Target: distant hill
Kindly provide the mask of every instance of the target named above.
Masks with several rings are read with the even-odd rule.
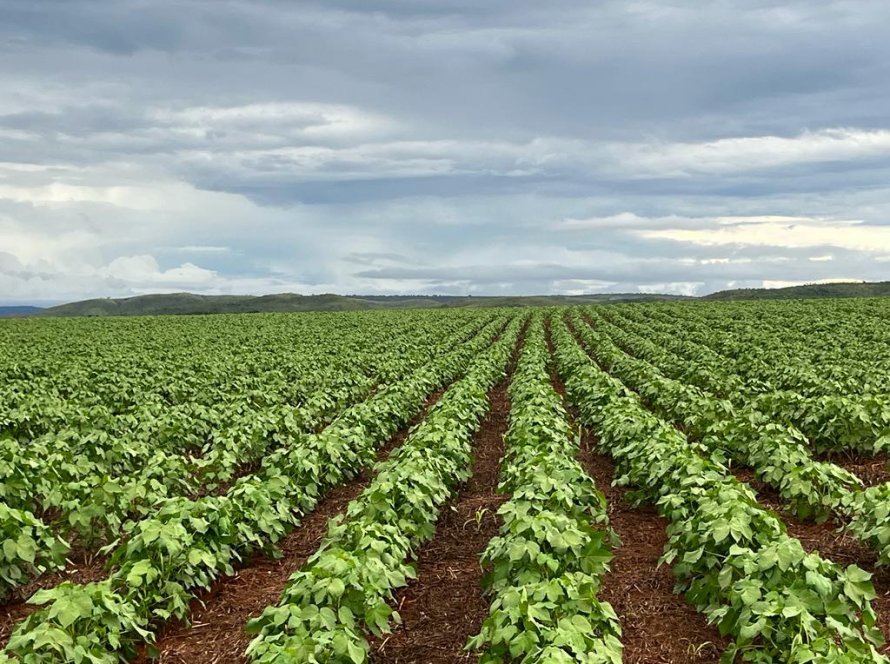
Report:
[[[852,282],[808,284],[781,288],[767,289],[737,289],[721,291],[702,297],[706,300],[776,299],[844,298],[853,297],[867,297],[890,296],[890,281],[882,282]]]
[[[398,308],[521,306],[551,306],[563,304],[582,304],[602,302],[623,302],[639,300],[679,299],[675,296],[640,294],[601,294],[574,296],[526,296],[504,297],[438,296],[406,295],[402,296],[313,295],[283,294],[260,296],[212,296],[178,293],[139,296],[119,299],[95,299],[55,306],[42,311],[43,316],[109,316],[187,314],[328,311]]]
[[[233,295],[211,296],[186,293],[148,295],[116,299],[109,298],[87,300],[41,309],[37,307],[0,307],[0,316],[113,316],[317,311],[334,311],[405,308],[478,307],[504,306],[511,307],[544,306],[662,300],[692,300],[797,299],[890,296],[890,282],[869,282],[813,284],[772,289],[736,289],[720,291],[700,298],[655,294],[630,293],[565,296],[554,295],[486,297],[431,295],[372,296],[327,294],[317,295],[302,295],[289,293],[260,296],[239,296]]]
[[[18,317],[35,315],[44,310],[40,307],[28,306],[0,306],[0,317]]]

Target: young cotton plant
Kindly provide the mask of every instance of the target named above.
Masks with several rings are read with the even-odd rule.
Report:
[[[849,518],[846,528],[856,537],[868,543],[871,548],[879,553],[877,564],[884,566],[890,565],[890,482],[886,482],[857,493],[848,495],[843,502],[842,510]]]
[[[498,511],[503,522],[498,536],[492,539],[483,554],[481,563],[490,569],[483,582],[492,596],[490,612],[479,633],[468,641],[467,648],[482,651],[482,664],[502,664],[508,662],[615,664],[621,661],[620,624],[610,604],[597,600],[601,576],[606,572],[612,556],[610,546],[616,539],[607,527],[605,499],[574,457],[579,450],[560,399],[550,382],[541,318],[535,318],[529,327],[510,390],[511,410],[499,490],[513,495]]]
[[[868,574],[853,565],[845,570],[815,553],[806,554],[797,540],[790,538],[776,516],[758,505],[751,491],[726,473],[723,467],[703,457],[681,432],[648,412],[642,404],[588,359],[564,328],[554,334],[560,373],[566,377],[567,391],[578,405],[585,421],[597,429],[603,448],[613,456],[625,480],[639,487],[641,494],[657,504],[669,521],[669,541],[663,559],[674,564],[679,589],[726,634],[736,639],[722,659],[728,664],[739,657],[744,661],[765,664],[778,661],[859,664],[888,663],[876,649],[882,642],[870,601],[875,596]]]
[[[137,635],[142,639],[148,639],[150,635],[146,618],[140,615],[135,607],[113,589],[111,582],[107,580],[83,585],[64,582],[50,589],[40,591],[30,598],[30,603],[48,607],[30,615],[11,637],[5,651],[0,654],[0,664],[52,664],[65,662],[99,664],[117,664],[122,656],[128,660],[136,656],[137,652],[132,635]],[[110,652],[107,643],[114,648]],[[13,658],[9,653],[14,653],[18,656]]]
[[[589,574],[578,572],[565,574],[545,580],[504,587],[494,595],[489,614],[479,635],[470,640],[468,646],[474,649],[488,646],[480,658],[480,664],[503,664],[507,662],[520,662],[528,664],[620,664],[622,650],[619,619],[610,604],[596,599],[601,584]]]
[[[477,350],[485,346],[497,328],[484,328],[480,336],[410,373],[403,380],[383,388],[370,399],[351,408],[325,430],[267,456],[258,474],[239,479],[225,496],[209,496],[196,500],[178,498],[162,501],[152,516],[129,525],[127,539],[107,546],[114,572],[99,587],[114,594],[114,602],[95,601],[97,584],[71,585],[64,598],[45,594],[45,605],[17,628],[4,651],[24,662],[71,662],[92,661],[59,656],[59,640],[90,645],[91,658],[104,664],[129,661],[137,646],[152,639],[155,626],[171,617],[187,619],[189,602],[199,588],[207,588],[217,578],[234,573],[234,565],[252,551],[274,552],[275,545],[302,515],[314,508],[324,491],[354,476],[360,469],[373,461],[374,451],[421,408],[427,394],[460,373]],[[75,616],[70,624],[62,626],[57,601],[94,607]],[[115,622],[123,610],[130,618],[106,635],[105,626]]]
[[[516,319],[497,343],[476,359],[466,377],[451,386],[404,443],[388,460],[377,467],[377,476],[355,501],[351,502],[343,519],[334,519],[321,549],[290,579],[279,606],[267,608],[260,617],[248,623],[248,631],[257,635],[246,652],[252,661],[263,664],[291,661],[318,663],[362,663],[368,660],[369,646],[364,636],[364,629],[378,635],[388,632],[390,623],[399,621],[399,615],[389,607],[394,591],[415,575],[411,562],[419,545],[433,536],[440,511],[459,483],[469,476],[472,436],[489,407],[487,392],[499,378],[518,336],[519,324]]]
[[[55,536],[49,527],[29,512],[11,508],[0,502],[0,539],[3,543],[0,547],[0,599],[4,598],[14,589],[24,584],[31,578],[44,571],[62,568],[68,548],[67,543]]]

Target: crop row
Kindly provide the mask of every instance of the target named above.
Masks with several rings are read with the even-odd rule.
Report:
[[[882,324],[887,315],[886,300],[858,300],[849,302],[787,303],[781,306],[754,306],[678,308],[659,308],[650,319],[669,324],[680,324],[695,340],[700,340],[727,357],[734,370],[748,379],[766,380],[778,389],[791,389],[808,395],[839,394],[855,392],[885,393],[890,387],[886,377],[890,364],[890,337]]]
[[[890,482],[865,489],[855,475],[832,463],[814,460],[803,435],[792,427],[774,422],[758,410],[756,403],[735,405],[731,402],[717,399],[699,389],[662,376],[648,363],[624,353],[606,336],[586,325],[576,316],[576,328],[587,346],[607,368],[636,391],[665,417],[678,422],[713,455],[721,461],[729,457],[752,468],[766,485],[774,487],[799,517],[821,521],[832,515],[844,522],[848,531],[877,552],[879,565],[890,565]],[[645,348],[644,355],[659,355],[659,349],[640,337],[632,341],[615,329],[613,334],[634,350]]]
[[[576,343],[562,321],[555,320],[552,327],[558,367],[572,401],[577,404],[582,420],[597,431],[603,451],[615,458],[620,482],[638,487],[640,494],[657,505],[671,525],[664,560],[672,563],[679,591],[735,642],[723,656],[727,662],[738,656],[749,662],[887,662],[875,649],[882,641],[870,601],[875,597],[869,574],[854,565],[844,569],[814,553],[806,553],[799,541],[789,536],[777,516],[759,506],[751,489],[730,476],[721,464],[702,455],[708,451],[647,410],[637,396],[616,379],[599,369]]]
[[[25,446],[25,451],[12,454],[0,484],[7,507],[0,515],[0,530],[10,543],[0,554],[0,596],[34,576],[62,564],[69,544],[58,536],[75,535],[88,550],[94,541],[108,541],[117,536],[124,519],[149,517],[161,500],[203,492],[211,493],[215,483],[230,479],[234,470],[279,445],[290,446],[328,418],[371,393],[374,378],[345,374],[341,389],[324,388],[310,396],[296,408],[285,404],[261,410],[237,410],[229,415],[230,424],[214,432],[214,438],[197,457],[169,452],[146,439],[116,438],[96,447],[127,458],[127,463],[96,464],[78,448],[32,442]],[[437,346],[430,344],[433,335],[443,332],[430,330],[426,337],[420,337],[410,345],[401,340],[381,355],[388,361],[387,377],[402,375],[431,359]],[[0,443],[8,453],[21,445],[16,441],[8,439]],[[466,334],[460,327],[448,341],[463,342]],[[51,514],[53,522],[50,526],[33,514]]]
[[[14,632],[0,661],[45,662],[121,662],[131,658],[140,642],[151,642],[157,622],[173,617],[187,619],[189,601],[198,589],[208,587],[216,578],[234,573],[234,565],[254,551],[274,552],[274,546],[286,532],[297,525],[299,516],[312,510],[328,489],[349,479],[372,461],[375,449],[420,410],[428,394],[462,374],[469,362],[495,335],[502,322],[489,325],[480,335],[398,381],[382,388],[369,399],[348,409],[324,430],[268,454],[257,474],[238,479],[225,496],[209,496],[196,500],[177,498],[164,501],[154,516],[133,524],[123,542],[111,546],[113,573],[104,581],[80,585],[66,583],[38,593],[30,601],[44,606],[26,619]]]
[[[870,392],[867,384],[852,385],[825,376],[834,366],[828,363],[806,371],[807,380],[790,380],[788,372],[803,373],[792,357],[773,356],[768,363],[772,370],[748,371],[744,377],[732,369],[738,366],[737,357],[745,353],[748,347],[736,342],[718,353],[710,347],[719,337],[712,332],[696,334],[694,324],[685,324],[682,337],[678,337],[674,325],[646,319],[645,323],[631,323],[626,317],[620,327],[629,327],[653,343],[668,349],[677,356],[671,367],[672,375],[678,379],[704,388],[729,398],[737,398],[753,402],[758,410],[767,413],[770,417],[797,427],[822,451],[853,449],[871,453],[890,449],[890,400],[884,392]]]
[[[368,395],[376,384],[398,377],[407,357],[422,358],[428,346],[467,325],[472,328],[483,316],[439,320],[407,317],[411,324],[397,320],[391,329],[342,318],[308,326],[304,317],[290,318],[287,330],[301,335],[293,348],[275,347],[272,353],[259,349],[246,351],[241,363],[226,363],[227,355],[202,354],[189,344],[191,357],[171,360],[174,372],[180,369],[188,376],[184,387],[161,386],[144,372],[170,373],[168,363],[143,350],[137,357],[144,366],[136,374],[143,396],[134,407],[118,411],[121,404],[98,401],[87,407],[73,394],[20,381],[2,385],[7,397],[14,395],[17,405],[0,407],[0,422],[28,421],[23,429],[0,427],[0,497],[7,506],[53,521],[53,530],[64,537],[78,537],[80,547],[92,549],[92,542],[114,536],[127,508],[147,509],[156,495],[192,495],[213,490],[260,457],[270,446],[285,443],[294,433],[315,430],[348,405]],[[133,377],[117,368],[92,368],[82,388],[90,395],[106,379],[133,385]],[[84,363],[75,355],[53,380],[63,384],[69,374],[80,378]],[[220,368],[231,375],[225,381],[220,379]],[[40,422],[39,436],[30,431]],[[194,368],[210,370],[194,376]],[[22,401],[35,408],[22,408]]]
[[[349,356],[354,339],[341,339],[326,349],[307,354],[306,367],[301,378],[302,387],[296,401],[285,400],[261,403],[247,390],[209,407],[194,403],[167,407],[156,413],[148,410],[119,417],[117,426],[107,427],[101,419],[86,429],[66,427],[36,438],[22,439],[7,435],[0,440],[3,462],[2,497],[7,505],[37,512],[56,507],[54,491],[57,484],[75,484],[92,475],[113,476],[139,472],[151,463],[157,465],[156,453],[191,455],[195,473],[204,478],[224,477],[233,456],[225,451],[227,447],[244,448],[244,438],[271,438],[270,423],[287,416],[301,420],[301,426],[312,427],[322,423],[345,398],[368,391],[383,371],[399,371],[399,363],[394,368],[392,359],[419,352],[444,330],[436,324],[410,337],[385,342],[358,355],[351,354],[352,366],[343,366],[343,356]],[[363,372],[361,357],[371,355],[379,365],[370,375]],[[325,355],[332,350],[339,358],[337,366],[330,369],[320,365]],[[264,376],[270,383],[266,386],[273,392],[274,376]],[[454,332],[454,326],[446,326],[444,333]]]
[[[469,475],[473,434],[489,407],[488,392],[501,377],[519,333],[519,320],[515,318],[498,342],[476,358],[466,377],[452,385],[401,447],[389,459],[378,466],[376,477],[357,499],[350,503],[343,518],[334,518],[319,551],[289,580],[280,603],[249,623],[249,631],[257,635],[247,651],[251,661],[262,663],[290,661],[326,663],[367,662],[369,649],[364,633],[385,634],[400,617],[390,606],[394,590],[405,585],[415,572],[411,563],[419,545],[433,536],[440,511],[457,487]]]
[[[103,431],[120,434],[153,419],[162,418],[152,435],[181,437],[174,429],[187,421],[184,417],[172,419],[168,426],[161,416],[181,409],[199,419],[203,413],[231,402],[246,402],[254,407],[298,402],[317,387],[312,378],[322,366],[333,365],[327,375],[334,378],[353,353],[366,373],[373,373],[374,356],[362,358],[368,326],[385,328],[395,337],[411,338],[420,327],[432,324],[436,318],[415,317],[386,321],[339,317],[334,320],[303,316],[236,319],[143,319],[136,321],[11,321],[0,330],[0,371],[5,379],[0,384],[0,437],[11,436],[19,440],[32,440],[44,434]],[[21,335],[11,334],[21,327]]]
[[[480,660],[483,664],[555,662],[621,662],[620,624],[612,606],[597,599],[602,576],[611,558],[610,543],[615,539],[608,527],[605,499],[577,461],[578,441],[573,435],[561,397],[552,386],[547,367],[549,353],[545,342],[541,316],[535,316],[530,324],[509,391],[511,406],[499,490],[512,496],[498,511],[502,520],[501,533],[488,544],[481,561],[491,569],[484,582],[492,598],[490,612],[479,633],[469,641],[470,649],[485,650]]]
[[[725,400],[716,398],[701,389],[664,376],[650,363],[626,353],[617,344],[638,354],[643,347],[645,357],[662,354],[658,347],[644,340],[624,334],[620,329],[600,324],[593,329],[576,314],[573,318],[574,327],[588,348],[608,370],[637,392],[664,417],[681,423],[685,431],[722,460],[728,457],[753,468],[763,482],[777,489],[799,517],[824,520],[838,509],[850,491],[861,488],[861,482],[851,473],[831,463],[815,461],[810,454],[806,439],[798,430],[773,422],[753,405],[744,403],[741,399]]]

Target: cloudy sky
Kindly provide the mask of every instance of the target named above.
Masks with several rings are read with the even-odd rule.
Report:
[[[707,292],[731,286],[774,286],[805,281],[890,278],[890,4],[883,0],[772,2],[756,0],[678,1],[396,0],[288,1],[222,0],[2,0],[0,18],[0,305],[184,290],[207,293],[571,293],[609,291]]]

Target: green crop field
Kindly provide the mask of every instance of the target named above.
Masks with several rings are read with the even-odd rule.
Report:
[[[422,663],[814,662],[831,663],[890,662],[883,642],[890,633],[890,351],[890,299],[676,301],[516,309],[458,308],[111,318],[31,318],[0,320],[0,662],[67,663]]]

